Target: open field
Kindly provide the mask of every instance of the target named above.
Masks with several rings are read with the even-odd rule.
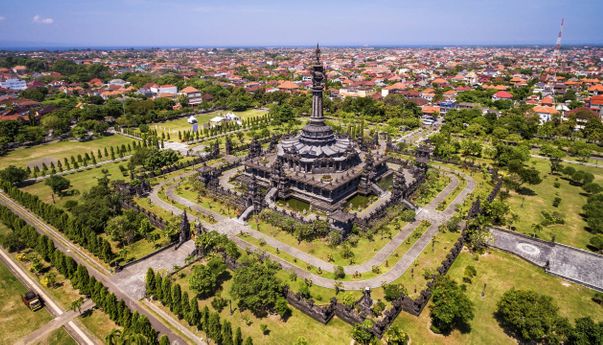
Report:
[[[17,279],[3,263],[0,264],[0,345],[9,345],[13,344],[19,339],[47,323],[53,318],[45,309],[43,309],[33,312],[22,303],[21,299],[21,295],[27,291],[26,287]]]
[[[331,261],[337,265],[350,265],[350,260],[358,264],[368,260],[375,255],[377,251],[390,241],[391,239],[406,223],[401,220],[394,220],[385,225],[384,228],[370,238],[363,236],[358,236],[358,243],[354,246],[350,246],[350,250],[355,254],[351,259],[344,258],[342,254],[342,245],[334,248],[330,246],[325,239],[317,239],[309,242],[305,241],[298,242],[295,236],[279,228],[260,220],[256,216],[252,216],[248,221],[249,226],[287,244],[294,246],[299,249],[326,261]]]
[[[100,339],[104,341],[106,336],[110,334],[112,330],[120,327],[114,322],[102,311],[97,309],[93,309],[90,313],[87,313],[81,316],[78,320],[89,330]]]
[[[572,185],[560,176],[549,174],[550,170],[548,161],[543,159],[532,159],[531,163],[541,174],[543,180],[540,184],[525,186],[535,192],[535,195],[521,195],[513,191],[507,201],[516,217],[512,225],[520,232],[528,234],[534,234],[534,224],[539,224],[544,218],[541,212],[559,212],[564,216],[565,224],[554,224],[542,227],[542,230],[535,232],[539,237],[545,240],[551,240],[584,249],[592,234],[585,230],[586,223],[581,215],[582,208],[586,202],[586,196],[582,194],[581,187]],[[603,177],[603,169],[580,166],[574,166],[577,169],[591,172],[600,182]],[[560,197],[562,201],[557,208],[552,205],[553,201],[556,196]],[[555,182],[560,184],[559,189],[554,186]]]
[[[30,274],[32,278],[37,280],[43,287],[45,278],[50,274],[54,275],[56,282],[54,286],[45,288],[45,290],[59,306],[66,310],[70,308],[71,303],[81,297],[79,291],[72,286],[71,282],[32,251],[27,250],[10,255],[27,271],[31,272],[32,263],[28,260],[35,256],[43,263],[44,269],[38,274]],[[5,290],[2,284],[9,281],[17,279],[7,270],[11,277],[5,277],[2,270],[6,270],[5,266],[0,265],[0,303],[4,306],[10,305],[16,311],[10,311],[14,314],[6,313],[0,315],[11,315],[15,315],[25,321],[30,320],[29,323],[23,323],[23,328],[28,331],[15,339],[17,339],[32,331],[52,319],[51,315],[45,310],[39,310],[34,314],[20,301],[20,293],[27,290],[20,284],[16,287],[8,289],[8,291],[19,291],[13,296],[19,303],[16,305],[7,299],[7,303],[2,303],[3,293]],[[106,335],[106,329],[110,330],[118,326],[103,312],[99,310],[95,310],[90,316],[78,319],[95,335],[100,339],[104,339]],[[7,234],[10,230],[5,225],[0,223],[0,236]],[[30,318],[32,314],[42,318],[40,322]],[[0,318],[0,332],[6,323]],[[57,336],[59,340],[68,339]],[[31,328],[29,327],[30,322],[35,327]],[[0,336],[0,345],[4,339]],[[60,341],[53,344],[64,344]],[[66,333],[64,334],[70,339],[72,338]],[[4,308],[0,306],[0,312]],[[47,344],[50,342],[45,342],[42,344]],[[66,341],[65,344],[71,344]],[[12,323],[7,321],[9,325]]]
[[[98,148],[102,151],[107,147],[130,143],[134,140],[120,135],[110,135],[93,140],[84,142],[74,141],[63,141],[33,146],[28,148],[21,148],[11,151],[6,155],[0,157],[0,169],[12,165],[23,167],[29,166],[33,168],[36,165],[40,166],[44,163],[49,164],[58,160],[62,160],[71,156],[77,156],[77,154],[82,154],[93,152],[96,156]],[[103,156],[102,160],[106,159],[103,151]]]
[[[72,186],[71,190],[78,190],[80,195],[72,195],[60,197],[55,196],[55,202],[61,206],[63,206],[67,200],[78,200],[81,195],[97,184],[97,178],[102,176],[102,172],[105,168],[109,173],[109,179],[113,181],[118,180],[122,180],[129,181],[129,176],[124,177],[119,168],[119,165],[127,166],[127,162],[108,163],[103,166],[63,176],[70,181]],[[39,196],[41,200],[47,203],[53,203],[52,195],[50,187],[45,185],[45,181],[40,181],[22,188],[26,192]]]
[[[62,327],[50,333],[47,337],[36,343],[36,345],[77,345],[77,343],[67,332],[63,327]]]
[[[263,318],[257,318],[248,311],[241,312],[233,301],[232,305],[233,311],[231,316],[228,305],[220,314],[221,319],[228,319],[232,324],[233,332],[239,326],[244,336],[251,336],[255,344],[292,344],[298,337],[303,336],[312,344],[337,344],[346,345],[350,343],[352,326],[335,317],[325,326],[292,307],[292,315],[286,322],[281,320],[278,316],[270,316]],[[188,277],[190,270],[181,272],[183,277],[179,274],[175,274],[176,282],[182,285],[183,291],[188,291],[191,297],[194,293],[188,287]],[[232,282],[232,278],[223,283],[221,292],[216,293],[225,299],[231,299],[229,292]],[[207,305],[210,310],[214,310],[211,305],[212,297],[199,301],[200,309]],[[260,324],[266,324],[271,332],[267,335],[263,335],[260,329]],[[329,296],[325,295],[322,300],[327,304]]]
[[[496,250],[492,250],[475,260],[473,255],[465,251],[460,254],[449,272],[449,276],[461,283],[466,265],[473,265],[477,270],[477,275],[467,287],[467,294],[475,306],[475,317],[472,323],[472,329],[470,333],[465,334],[455,331],[449,336],[437,335],[430,331],[429,305],[418,318],[403,312],[398,317],[394,323],[410,335],[413,344],[516,344],[516,340],[506,335],[493,316],[496,308],[496,304],[504,292],[513,287],[517,289],[531,289],[543,294],[553,297],[560,309],[560,314],[569,318],[571,322],[578,317],[591,316],[596,321],[603,321],[603,314],[600,306],[591,301],[594,291],[546,273],[541,269],[515,256]],[[482,294],[484,284],[486,288],[484,298]]]
[[[149,124],[149,128],[157,131],[160,136],[161,133],[170,134],[170,139],[174,141],[178,141],[178,131],[188,131],[192,130],[192,126],[187,121],[187,117],[156,123]],[[232,111],[215,111],[209,113],[195,115],[200,127],[214,117],[223,115]],[[252,117],[265,115],[268,111],[257,109],[251,109],[241,112],[231,112],[233,113],[241,118],[242,121]]]

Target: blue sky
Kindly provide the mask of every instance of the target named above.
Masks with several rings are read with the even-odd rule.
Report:
[[[25,42],[35,44],[82,46],[226,46],[253,45],[309,45],[318,41],[325,45],[513,44],[554,44],[561,17],[565,18],[564,44],[580,43],[603,44],[603,0],[397,0],[321,0],[288,1],[266,0],[64,0],[0,0],[0,45]]]

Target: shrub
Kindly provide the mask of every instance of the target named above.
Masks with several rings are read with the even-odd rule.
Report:
[[[336,266],[334,271],[334,275],[335,279],[341,279],[345,277],[345,273],[343,267],[341,266]]]

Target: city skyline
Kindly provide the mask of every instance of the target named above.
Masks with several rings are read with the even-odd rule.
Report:
[[[231,1],[227,2],[180,0],[170,2],[150,0],[121,0],[105,2],[91,1],[82,3],[71,1],[48,3],[41,1],[15,2],[4,5],[0,13],[0,48],[55,47],[190,47],[309,46],[318,41],[324,46],[427,46],[462,45],[554,45],[561,18],[565,18],[564,45],[603,45],[602,24],[595,15],[603,9],[603,3],[592,1],[571,2],[567,1],[492,1],[485,3],[469,0],[452,3],[437,1],[414,3],[384,0],[367,3],[356,1],[331,1],[325,4],[315,1],[285,4],[271,0],[249,2]]]

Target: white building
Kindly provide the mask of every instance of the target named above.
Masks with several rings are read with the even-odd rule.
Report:
[[[6,88],[7,89],[19,91],[27,89],[27,86],[25,81],[17,78],[10,78],[12,79],[8,79],[5,81],[0,81],[0,87]]]

